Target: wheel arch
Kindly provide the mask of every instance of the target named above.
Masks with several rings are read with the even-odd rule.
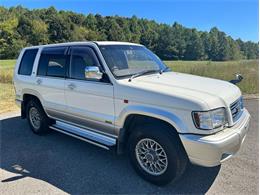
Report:
[[[185,132],[187,129],[186,125],[184,124],[178,116],[170,112],[155,108],[135,106],[133,106],[129,107],[121,112],[120,116],[121,118],[117,121],[119,126],[120,124],[122,128],[119,131],[118,142],[118,146],[117,150],[119,154],[124,152],[125,144],[126,143],[130,134],[136,125],[140,125],[146,123],[146,122],[151,123],[160,123],[168,126],[172,131],[174,133],[178,134],[178,132]]]
[[[185,132],[187,131],[187,127],[183,121],[174,113],[158,108],[150,107],[146,106],[132,105],[123,109],[122,111],[117,118],[115,124],[117,125],[115,126],[121,127],[123,128],[129,119],[130,116],[130,118],[134,115],[139,115],[153,118],[159,120],[163,121],[169,124],[178,132]]]
[[[33,90],[27,89],[29,90],[23,90],[22,95],[21,113],[21,117],[24,118],[26,118],[26,107],[28,102],[32,99],[34,99],[39,102],[43,109],[46,114],[46,111],[45,111],[42,103],[40,94],[37,92]]]

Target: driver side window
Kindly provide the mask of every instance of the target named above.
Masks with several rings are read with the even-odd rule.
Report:
[[[95,66],[100,67],[99,62],[94,52],[90,47],[79,46],[77,47],[72,47],[71,52],[70,71],[70,78],[74,79],[85,80],[86,80],[85,75],[85,68],[88,66]]]

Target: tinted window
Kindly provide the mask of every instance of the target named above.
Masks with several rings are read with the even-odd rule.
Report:
[[[19,69],[18,74],[25,75],[31,75],[34,62],[36,54],[37,54],[38,50],[39,49],[29,49],[25,51],[22,58]]]
[[[85,68],[88,66],[96,66],[100,67],[98,60],[94,52],[91,48],[87,47],[73,47],[71,51],[71,59],[70,72],[70,76],[71,78],[84,80],[85,78]]]
[[[39,64],[38,71],[37,75],[47,76],[60,77],[64,77],[66,68],[65,69],[67,58],[66,52],[67,48],[65,47],[58,47],[56,48],[47,48],[42,51]]]

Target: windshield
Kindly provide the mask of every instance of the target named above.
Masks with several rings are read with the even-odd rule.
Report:
[[[142,46],[122,45],[106,45],[104,46],[99,46],[99,47],[104,58],[111,71],[116,78],[127,77],[144,72],[148,71],[151,72],[159,71],[166,68],[166,67],[162,61],[154,54],[149,50],[146,48]]]

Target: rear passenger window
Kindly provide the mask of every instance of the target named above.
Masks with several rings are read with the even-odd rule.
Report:
[[[34,62],[36,54],[37,54],[38,50],[39,49],[29,49],[25,51],[22,58],[18,72],[18,74],[23,75],[31,75]]]
[[[66,66],[67,58],[68,58],[66,54],[67,47],[56,47],[54,48],[47,48],[42,51],[38,68],[38,73],[36,74],[43,76],[62,77],[66,76],[65,75]]]

